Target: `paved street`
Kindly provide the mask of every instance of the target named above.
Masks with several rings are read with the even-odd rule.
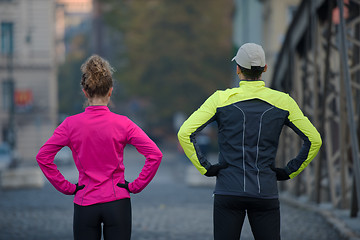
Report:
[[[189,165],[185,160],[171,153],[165,153],[163,162],[155,179],[142,193],[132,196],[133,220],[133,230],[132,239],[139,240],[201,240],[212,239],[212,189],[208,187],[188,187],[184,182],[186,169]],[[60,240],[72,239],[72,217],[73,211],[72,196],[65,196],[55,190],[50,184],[46,183],[44,188],[40,189],[16,190],[6,191],[0,190],[0,240],[17,240],[46,240]],[[282,203],[281,207],[282,221],[282,240],[337,240],[341,239],[333,229],[319,216],[312,212],[298,209]],[[142,156],[130,150],[125,161],[127,179],[131,181],[139,172],[143,163]],[[59,167],[68,179],[75,182],[77,173],[71,165]],[[248,240],[253,239],[249,225],[245,223],[241,240]]]

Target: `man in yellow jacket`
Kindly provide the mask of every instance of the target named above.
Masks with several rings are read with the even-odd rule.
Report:
[[[261,46],[253,43],[247,43],[241,46],[233,60],[237,65],[237,73],[240,79],[239,87],[215,92],[185,121],[178,133],[179,141],[187,156],[198,170],[203,174],[209,177],[213,176],[217,177],[214,193],[214,240],[239,240],[244,219],[247,213],[255,240],[275,240],[280,239],[280,214],[278,196],[277,181],[292,179],[300,173],[312,160],[316,155],[322,143],[320,135],[292,98],[287,94],[267,88],[261,79],[262,73],[266,71],[265,54]],[[297,156],[288,161],[287,165],[282,168],[275,168],[275,160],[280,134],[284,125],[288,126],[303,140],[303,144]],[[202,153],[196,141],[197,134],[210,123],[215,121],[218,125],[219,163],[212,165]]]

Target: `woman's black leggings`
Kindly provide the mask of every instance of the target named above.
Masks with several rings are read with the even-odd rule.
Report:
[[[88,206],[81,206],[74,203],[74,208],[73,231],[75,240],[100,240],[101,238],[102,229],[101,224],[103,224],[103,232],[105,240],[130,240],[131,236],[131,224],[132,220],[131,207],[131,200],[128,198],[105,203],[96,204]]]
[[[248,217],[255,240],[280,240],[280,212],[278,199],[263,199],[224,195],[215,195],[214,200],[214,240],[239,240],[245,216],[248,215]]]

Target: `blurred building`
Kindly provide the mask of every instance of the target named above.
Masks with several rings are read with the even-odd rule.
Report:
[[[234,0],[234,7],[235,5],[233,20],[233,43],[234,45],[233,54],[234,57],[239,47],[245,43],[250,42],[256,43],[260,45],[264,44],[263,43],[262,30],[263,21],[262,14],[262,3],[258,0]],[[234,67],[233,87],[238,87],[239,80],[235,70],[236,66],[234,62]]]
[[[22,162],[33,163],[37,152],[41,145],[49,136],[57,123],[57,89],[55,55],[55,0],[0,0],[0,90],[0,141],[10,143],[15,148],[17,158]]]
[[[71,51],[69,45],[69,39],[72,39],[73,36],[79,33],[88,31],[90,27],[93,8],[93,0],[56,0],[56,48],[57,62],[61,63],[65,61],[65,57],[68,52]]]
[[[287,29],[301,0],[235,0],[234,27],[234,36],[233,38],[235,50],[236,50],[243,44],[247,42],[253,42],[262,45],[266,54],[266,61],[268,65],[268,69],[267,73],[263,75],[268,86],[270,82],[276,59],[278,53],[281,48]]]
[[[65,6],[65,11],[68,13],[76,15],[81,13],[86,14],[87,14],[92,11],[92,0],[56,0],[58,4],[61,4]],[[79,22],[79,20],[71,20],[69,19],[70,22],[76,21]]]
[[[234,26],[233,35],[233,40],[235,47],[235,54],[239,47],[245,43],[249,42],[253,42],[262,45],[263,41],[263,35],[262,31],[263,21],[262,12],[263,6],[261,2],[257,0],[235,0]]]
[[[267,78],[265,78],[269,81],[273,74],[278,53],[279,53],[284,42],[286,33],[291,22],[301,1],[299,0],[262,0],[263,4],[263,45],[266,55],[266,59],[268,66],[268,70],[266,74]]]

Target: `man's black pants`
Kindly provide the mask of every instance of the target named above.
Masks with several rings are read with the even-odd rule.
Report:
[[[129,198],[126,198],[110,202],[97,204],[86,206],[81,206],[74,203],[74,217],[73,224],[74,240],[101,240],[102,226],[103,223],[104,240],[130,240],[131,236],[131,224],[132,220],[131,207],[131,202]]]
[[[214,210],[213,214],[214,226],[214,240],[240,240],[241,231],[246,214],[247,214],[249,221],[255,240],[280,240],[280,211],[278,199],[263,199],[225,195],[215,195],[214,200]]]

